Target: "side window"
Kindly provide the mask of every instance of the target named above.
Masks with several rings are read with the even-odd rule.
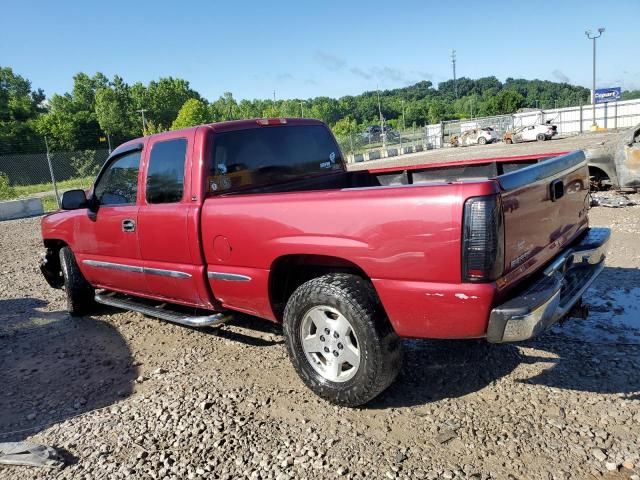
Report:
[[[95,193],[100,205],[128,205],[136,203],[139,165],[140,164],[141,152],[137,151],[122,156],[108,165],[95,187]]]
[[[181,201],[183,196],[184,184],[184,174],[187,144],[187,140],[183,138],[155,143],[152,147],[147,175],[146,190],[146,196],[147,202],[152,204],[165,203],[173,203]]]

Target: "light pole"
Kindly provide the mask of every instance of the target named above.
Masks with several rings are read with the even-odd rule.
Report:
[[[592,129],[597,128],[596,117],[595,95],[596,85],[596,39],[600,37],[605,30],[604,28],[598,28],[598,35],[593,34],[590,30],[585,31],[585,35],[586,35],[588,39],[593,40],[593,65],[592,88]]]
[[[298,102],[300,103],[301,109],[301,118],[304,118],[304,112],[303,105],[305,102],[303,101]]]
[[[142,130],[143,136],[145,133],[146,126],[146,122],[145,115],[144,114],[147,110],[143,108],[140,109],[136,111],[140,113],[141,113],[142,121]]]

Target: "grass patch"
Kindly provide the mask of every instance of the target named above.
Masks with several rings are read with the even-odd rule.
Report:
[[[46,195],[41,198],[42,203],[44,212],[46,213],[58,210],[58,204],[55,195]]]
[[[29,196],[38,193],[54,191],[53,184],[50,182],[23,186],[12,186],[12,188],[15,193],[16,198]],[[80,177],[57,182],[58,191],[62,194],[66,190],[81,188],[89,188],[93,183],[96,177],[90,176],[86,177]],[[50,196],[55,199],[54,195]]]

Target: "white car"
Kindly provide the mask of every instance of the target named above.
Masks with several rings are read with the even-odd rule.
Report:
[[[486,127],[482,128],[475,128],[465,131],[459,136],[452,139],[452,146],[466,146],[476,144],[484,145],[485,144],[497,142],[499,137],[496,131],[490,127]]]
[[[518,128],[511,132],[505,133],[504,140],[507,143],[515,143],[533,141],[543,141],[550,140],[553,136],[557,135],[557,126],[549,124],[537,124]]]

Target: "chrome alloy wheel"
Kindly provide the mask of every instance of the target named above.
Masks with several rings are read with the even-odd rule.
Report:
[[[303,318],[300,331],[302,346],[307,359],[314,370],[327,380],[338,383],[348,381],[357,373],[360,363],[360,352],[359,343],[351,324],[346,317],[333,307],[325,306],[316,306],[307,311]]]

